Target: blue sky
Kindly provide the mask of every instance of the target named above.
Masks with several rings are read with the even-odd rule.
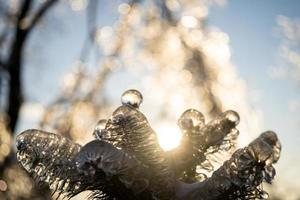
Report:
[[[253,104],[263,111],[265,129],[273,129],[278,133],[283,145],[283,152],[282,157],[278,164],[280,168],[279,175],[284,172],[286,180],[292,180],[297,174],[300,167],[300,160],[298,155],[300,152],[300,137],[299,135],[300,121],[299,109],[294,111],[289,110],[288,104],[291,99],[299,99],[300,95],[300,89],[290,80],[275,79],[270,76],[270,68],[276,66],[280,61],[279,49],[281,42],[280,36],[276,31],[277,24],[276,20],[278,15],[283,15],[292,18],[300,18],[300,1],[294,0],[255,0],[249,1],[231,0],[223,7],[213,7],[208,18],[208,24],[216,26],[229,35],[232,54],[232,61],[237,68],[241,77],[246,81],[250,91],[254,89],[260,98]],[[300,183],[297,181],[298,187]]]

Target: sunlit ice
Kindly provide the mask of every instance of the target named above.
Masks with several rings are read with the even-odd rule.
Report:
[[[163,123],[159,125],[157,130],[157,134],[160,146],[166,151],[176,148],[180,143],[182,137],[182,133],[180,131],[179,127],[178,127],[174,124],[167,123]]]

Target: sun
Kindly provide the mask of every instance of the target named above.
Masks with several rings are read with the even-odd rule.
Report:
[[[166,123],[162,123],[158,128],[157,134],[160,146],[166,151],[176,148],[178,146],[179,146],[182,136],[182,134],[179,128],[179,127]]]

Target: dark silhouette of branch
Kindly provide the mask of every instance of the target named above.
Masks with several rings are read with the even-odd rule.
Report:
[[[8,115],[10,120],[8,125],[12,132],[12,134],[15,128],[18,118],[19,110],[23,101],[23,96],[21,86],[21,81],[20,79],[21,73],[22,51],[24,43],[27,37],[27,31],[21,28],[22,21],[26,16],[29,11],[31,3],[31,0],[25,0],[21,6],[20,13],[18,17],[17,23],[15,31],[15,38],[11,45],[11,49],[7,63],[7,68],[10,79],[9,98],[9,103],[7,111],[7,115]]]
[[[5,29],[0,36],[0,47],[1,47],[5,40],[6,40],[8,32],[7,29],[8,31],[7,26],[6,24],[6,27],[3,28]]]
[[[3,70],[7,69],[6,68],[6,67],[3,61],[1,59],[0,61],[0,71]]]
[[[57,0],[49,0],[45,2],[45,3],[41,5],[39,10],[36,13],[31,22],[31,23],[28,28],[28,31],[32,30],[39,21],[44,15],[47,11],[48,10],[57,2],[59,1]]]
[[[4,69],[7,74],[9,78],[8,103],[7,107],[6,114],[9,120],[7,125],[7,129],[10,130],[10,134],[13,135],[16,127],[19,116],[19,112],[23,101],[23,97],[22,82],[21,78],[23,62],[23,51],[24,47],[29,35],[29,31],[33,29],[37,22],[43,17],[46,12],[57,0],[50,0],[45,2],[35,14],[31,23],[28,27],[24,26],[25,21],[31,11],[31,7],[33,2],[32,0],[24,0],[21,4],[14,29],[14,34],[10,48],[7,60],[0,62],[0,69]],[[6,157],[5,161],[3,163],[0,167],[0,176],[3,172],[5,167],[10,166],[15,160],[14,151],[11,151],[10,155]]]
[[[34,16],[32,21],[28,27],[23,27],[27,16],[30,11],[30,9],[32,2],[31,0],[25,0],[21,6],[19,16],[18,14],[17,22],[15,30],[15,36],[13,41],[11,45],[10,52],[6,65],[8,72],[10,80],[9,95],[8,99],[9,105],[8,104],[7,114],[10,120],[8,124],[9,129],[13,132],[15,130],[16,126],[19,116],[19,111],[21,106],[23,102],[23,94],[21,84],[22,61],[23,59],[22,53],[23,51],[24,45],[28,37],[29,32],[33,29],[39,20],[43,17],[46,12],[53,4],[59,0],[49,0],[42,4]]]
[[[86,16],[87,36],[81,50],[79,59],[83,62],[85,62],[88,56],[89,56],[92,49],[95,45],[95,34],[97,27],[97,17],[98,1],[94,0],[90,0],[88,5],[86,13]]]

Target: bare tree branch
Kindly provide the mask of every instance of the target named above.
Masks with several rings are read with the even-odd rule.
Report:
[[[0,61],[0,73],[2,69],[3,70],[7,70],[6,69],[5,63],[1,60]]]
[[[29,34],[30,30],[32,30],[38,21],[43,17],[46,12],[57,0],[50,0],[44,3],[36,13],[33,18],[32,22],[29,26],[24,28],[24,21],[31,11],[31,7],[33,2],[32,0],[24,0],[21,4],[15,25],[14,30],[14,34],[8,54],[7,60],[1,62],[0,65],[2,69],[5,65],[9,79],[8,102],[6,113],[9,119],[7,126],[7,128],[13,136],[16,127],[19,116],[19,112],[23,101],[23,93],[21,76],[22,72],[23,60],[23,52],[24,46]],[[6,157],[6,158],[2,166],[0,166],[0,177],[3,172],[5,166],[9,166],[15,161],[14,151],[11,151],[10,155]]]
[[[10,80],[9,90],[8,105],[7,114],[10,120],[8,124],[9,129],[12,130],[12,134],[15,129],[18,118],[20,108],[23,101],[23,96],[21,86],[21,72],[22,52],[24,43],[27,37],[27,31],[21,28],[22,26],[22,21],[28,13],[30,9],[32,1],[30,0],[25,0],[21,6],[19,16],[18,14],[17,22],[15,30],[15,36],[10,49],[11,50],[7,61],[7,68]]]
[[[22,5],[20,11],[19,16],[18,14],[18,18],[17,21],[18,19],[18,23],[17,25],[19,26],[22,20],[25,18],[29,11],[31,6],[32,2],[31,0],[25,0]]]
[[[34,16],[28,28],[27,29],[28,31],[32,30],[39,21],[44,15],[48,9],[49,9],[57,2],[59,1],[57,0],[49,0],[47,1],[43,4],[41,6]]]
[[[8,34],[8,28],[6,23],[6,27],[5,25],[4,30],[0,36],[0,48],[6,39]]]
[[[22,53],[24,45],[28,37],[29,32],[33,29],[38,21],[43,17],[46,12],[53,4],[59,0],[49,0],[45,2],[35,14],[31,23],[27,28],[24,28],[22,24],[30,11],[30,9],[32,2],[31,0],[25,0],[21,6],[20,13],[17,19],[17,24],[15,32],[15,37],[10,48],[11,50],[7,63],[7,67],[10,80],[9,97],[8,101],[9,103],[7,111],[7,115],[9,116],[10,120],[8,125],[10,130],[14,131],[17,123],[20,108],[23,101],[23,94],[21,86],[22,57]]]

